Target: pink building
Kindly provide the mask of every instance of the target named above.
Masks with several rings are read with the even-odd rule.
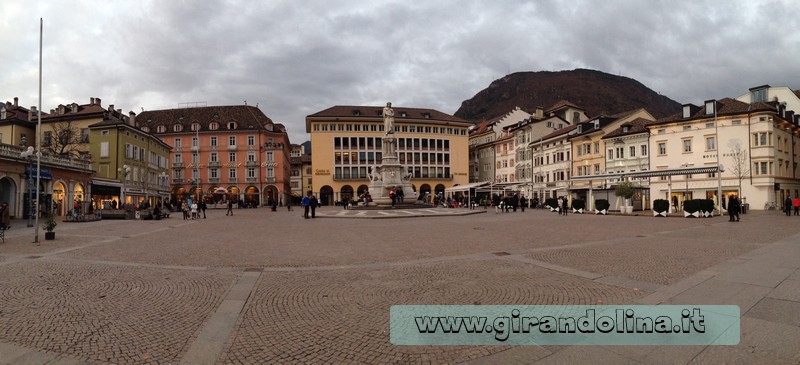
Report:
[[[291,194],[289,171],[290,167],[289,157],[291,147],[284,125],[274,123],[259,108],[240,104],[239,106],[215,106],[146,111],[135,117],[137,126],[145,131],[150,132],[172,147],[170,159],[171,196],[173,200],[204,197],[208,203],[230,199],[240,200],[249,205],[262,205],[274,202],[282,205]]]

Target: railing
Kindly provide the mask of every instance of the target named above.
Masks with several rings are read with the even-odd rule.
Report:
[[[43,153],[41,156],[41,163],[53,166],[65,167],[84,170],[91,170],[91,160],[76,159],[71,157],[67,157]],[[0,144],[0,157],[6,157],[10,159],[16,159],[22,161],[26,160],[19,154],[28,148],[5,144]]]
[[[258,182],[258,178],[254,177],[247,177],[246,180],[246,182]]]

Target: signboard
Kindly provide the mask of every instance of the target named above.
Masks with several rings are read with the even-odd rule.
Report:
[[[51,180],[52,180],[52,175],[48,168],[41,168],[40,171],[40,179]],[[34,177],[35,179],[37,170],[36,167],[30,166],[26,166],[26,175]]]

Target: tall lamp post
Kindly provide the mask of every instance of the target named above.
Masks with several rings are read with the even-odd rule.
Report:
[[[126,198],[124,194],[125,192],[125,187],[127,178],[130,173],[131,169],[127,164],[126,164],[121,167],[117,169],[118,173],[122,174],[122,189],[120,195],[120,208],[124,207],[125,201]]]
[[[158,176],[159,181],[162,188],[169,192],[168,175],[166,172],[162,171]],[[164,197],[162,195],[161,199],[163,205],[164,203]]]
[[[29,146],[26,150],[20,153],[21,157],[26,159],[28,163],[26,173],[28,177],[28,187],[29,207],[27,227],[34,227],[33,216],[37,214],[36,209],[36,202],[33,196],[34,191],[33,168],[33,157],[36,155],[40,156],[41,154],[35,151],[34,147]]]
[[[685,176],[685,185],[686,183],[685,193],[683,199],[684,203],[688,198],[689,189],[688,186],[689,175],[688,172]],[[689,164],[688,162],[685,162],[680,165],[683,167],[687,167],[688,169]]]

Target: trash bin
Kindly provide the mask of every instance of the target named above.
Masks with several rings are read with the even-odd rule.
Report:
[[[135,219],[141,219],[141,215],[140,211],[136,210],[138,211],[135,211]]]
[[[746,204],[742,204],[741,211],[742,214],[746,214],[749,208],[749,203],[744,203]]]

